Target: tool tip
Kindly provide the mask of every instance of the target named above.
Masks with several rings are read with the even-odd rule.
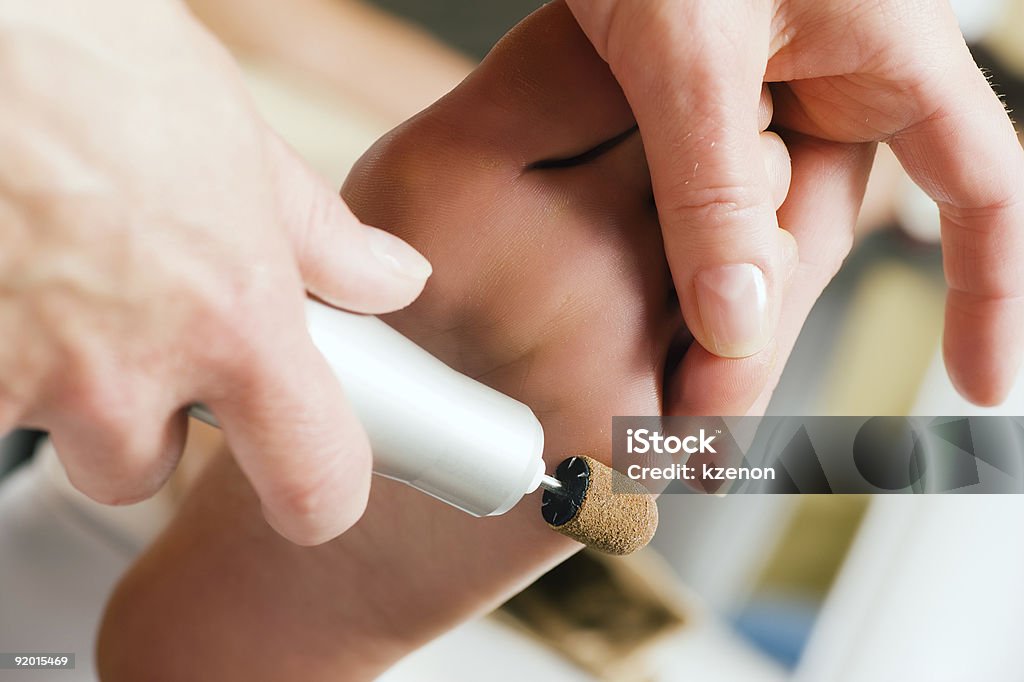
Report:
[[[658,524],[658,515],[654,497],[647,489],[607,466],[589,457],[578,456],[566,459],[556,468],[556,476],[562,487],[558,492],[546,491],[543,496],[542,513],[545,520],[553,529],[586,545],[610,554],[622,555],[629,554],[647,545],[653,536]]]

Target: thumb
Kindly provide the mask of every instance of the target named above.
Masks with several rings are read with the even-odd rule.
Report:
[[[588,27],[590,4],[572,2],[579,20],[610,65],[634,111],[648,158],[667,257],[687,325],[702,346],[719,357],[747,357],[764,349],[774,336],[788,267],[794,263],[790,237],[778,228],[774,201],[759,137],[758,112],[767,53],[770,16],[756,3],[628,3],[622,1],[597,3],[609,7],[603,32]]]
[[[405,307],[420,294],[432,270],[428,261],[415,249],[399,238],[375,227],[364,225],[355,217],[341,198],[279,138],[272,136],[271,152],[282,219],[290,238],[300,272],[307,290],[335,307],[362,313],[385,313]]]

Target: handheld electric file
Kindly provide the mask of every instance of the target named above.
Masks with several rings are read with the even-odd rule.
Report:
[[[654,498],[639,485],[591,458],[581,457],[568,458],[559,467],[554,477],[546,475],[543,454],[544,436],[541,425],[528,406],[455,371],[375,317],[344,312],[310,300],[305,311],[311,337],[343,385],[352,406],[369,436],[376,474],[402,482],[478,517],[505,514],[527,494],[544,487],[543,516],[551,527],[583,543],[611,553],[626,554],[648,543],[658,523]],[[200,404],[190,410],[193,416],[216,426],[214,416]],[[617,490],[631,490],[635,493],[611,492],[614,478]]]

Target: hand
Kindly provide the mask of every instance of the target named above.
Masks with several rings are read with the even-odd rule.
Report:
[[[505,38],[472,76],[439,103],[391,133],[366,154],[345,185],[344,195],[362,219],[386,224],[430,256],[436,272],[418,302],[387,320],[450,365],[531,405],[544,425],[549,463],[577,453],[608,461],[612,415],[661,413],[664,377],[685,356],[676,384],[711,405],[746,387],[720,384],[702,363],[707,351],[691,343],[681,319],[664,256],[644,155],[631,113],[614,80],[560,1],[542,8]],[[215,679],[371,679],[398,658],[470,616],[484,613],[580,547],[543,525],[535,495],[502,517],[476,519],[396,482],[375,480],[366,516],[340,539],[309,551],[283,542],[263,527],[255,498],[226,457],[199,481],[173,524],[125,578],[108,608],[98,653],[105,680],[134,679],[157,667],[167,680],[188,679],[198,667]],[[795,270],[782,324],[777,372],[814,300],[844,257],[849,243],[817,229],[820,217],[850,233],[873,156],[872,145],[840,145],[794,136],[790,143],[795,181],[823,174],[815,191],[794,191],[782,211],[806,259]],[[773,136],[764,137],[773,197],[784,197],[789,173],[785,147]]]
[[[1010,387],[1021,359],[1024,311],[1024,156],[1004,109],[973,62],[947,3],[936,0],[853,0],[697,1],[567,0],[577,19],[618,79],[636,115],[647,148],[668,258],[686,321],[700,343],[719,357],[769,356],[787,276],[785,237],[779,230],[761,164],[749,162],[762,154],[756,134],[758,93],[763,81],[773,83],[776,125],[823,140],[846,142],[887,141],[911,176],[940,205],[945,265],[950,290],[946,311],[945,358],[953,382],[966,397],[982,405],[1000,402]],[[751,388],[732,409],[740,413],[765,386],[745,377]],[[818,215],[818,230],[834,229],[824,215]],[[740,377],[721,360],[722,372]]]
[[[82,4],[73,0],[5,1],[0,13],[0,89],[5,93],[0,120],[0,325],[6,332],[0,355],[0,434],[16,423],[48,429],[74,486],[101,502],[126,503],[152,495],[175,465],[186,428],[185,406],[200,401],[212,408],[274,527],[294,541],[317,544],[339,534],[360,516],[368,491],[371,453],[339,386],[306,332],[302,305],[308,291],[339,307],[376,314],[401,308],[419,295],[430,265],[412,248],[385,232],[359,224],[342,202],[287,150],[254,113],[232,60],[173,0],[106,0]]]

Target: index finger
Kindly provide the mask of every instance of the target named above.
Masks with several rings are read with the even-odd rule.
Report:
[[[587,25],[599,12],[579,1],[571,6],[594,41],[604,37],[603,52],[634,111],[648,157],[666,253],[686,323],[701,345],[716,356],[738,358],[752,356],[767,347],[774,336],[788,265],[786,236],[780,233],[760,144],[758,119],[767,53],[770,18],[767,5],[759,3],[620,3],[604,18],[608,25],[604,34]]]
[[[219,375],[208,378],[224,382],[220,385],[207,387],[200,397],[220,423],[230,450],[261,500],[265,518],[278,533],[300,545],[317,545],[332,539],[354,524],[365,508],[370,484],[371,454],[367,437],[330,366],[310,338],[300,308],[287,310],[287,319],[268,320],[236,345],[236,357],[221,367]]]

